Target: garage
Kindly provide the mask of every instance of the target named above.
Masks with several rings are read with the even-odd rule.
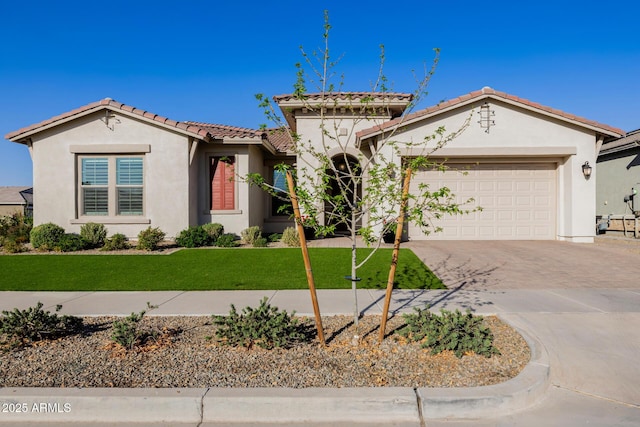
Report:
[[[412,180],[411,191],[417,192],[420,184],[428,184],[430,189],[434,190],[446,186],[456,195],[456,200],[460,203],[470,198],[476,199],[469,207],[480,206],[483,210],[463,215],[447,216],[433,224],[442,227],[444,231],[430,234],[428,239],[447,240],[555,240],[557,235],[556,225],[557,205],[557,163],[551,162],[469,163],[457,163],[450,159],[447,163],[451,170],[444,172],[433,170],[422,170],[417,172]],[[409,239],[418,240],[428,238],[417,226],[409,225]]]

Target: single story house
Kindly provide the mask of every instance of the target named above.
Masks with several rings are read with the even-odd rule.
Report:
[[[0,186],[0,216],[12,215],[18,213],[28,216],[32,215],[33,207],[33,187],[17,186]]]
[[[640,194],[640,129],[628,133],[624,136],[605,143],[599,153],[596,165],[596,170],[598,177],[596,188],[596,214],[598,219],[605,217],[608,221],[608,229],[613,230],[623,230],[622,217],[627,218],[627,229],[632,230],[634,226],[634,215],[640,215],[640,195],[631,196],[634,190]]]
[[[109,99],[105,99],[5,135],[8,140],[28,146],[33,162],[33,184],[36,189],[34,223],[54,222],[75,233],[86,222],[103,222],[111,233],[119,232],[131,237],[148,226],[159,227],[171,237],[188,226],[212,222],[222,223],[227,231],[237,233],[248,226],[259,225],[267,232],[280,231],[293,222],[275,210],[277,202],[259,189],[233,177],[259,172],[275,185],[281,185],[282,178],[273,166],[285,162],[299,166],[309,160],[309,155],[299,151],[284,133],[194,122],[178,122]],[[432,156],[448,159],[449,163],[468,170],[467,175],[426,170],[418,171],[414,181],[446,185],[462,198],[474,197],[483,211],[441,221],[445,232],[428,236],[434,239],[543,239],[588,242],[593,241],[595,209],[595,173],[589,178],[584,175],[585,164],[595,165],[599,148],[606,140],[622,136],[624,131],[488,88],[483,89],[405,116],[401,131],[394,136],[399,142],[421,141],[441,125],[454,130],[472,115],[469,127],[447,145],[435,151]],[[411,102],[410,94],[368,93],[353,92],[328,94],[335,107],[323,115],[333,120],[352,158],[369,155]],[[304,140],[319,144],[323,131],[318,116],[311,113],[303,102],[292,95],[274,96],[290,128]],[[363,120],[350,107],[366,96],[376,113]],[[427,239],[419,229],[409,228],[409,239]],[[414,149],[407,148],[401,156],[415,156]],[[328,147],[330,156],[337,155],[338,147]],[[307,94],[311,101],[320,94]]]

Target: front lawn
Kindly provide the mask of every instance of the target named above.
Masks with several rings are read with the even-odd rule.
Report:
[[[209,290],[240,290],[307,289],[307,282],[301,252],[298,248],[236,249],[184,249],[169,255],[62,255],[58,254],[42,255],[0,256],[0,291],[94,291]],[[349,289],[352,283],[343,277],[350,275],[350,249],[346,248],[309,248],[316,287],[320,289]],[[446,287],[410,249],[401,249],[396,275],[396,287],[404,289],[438,289]],[[358,272],[360,288],[386,288],[392,249],[380,249]],[[364,257],[366,249],[360,249],[359,254]]]

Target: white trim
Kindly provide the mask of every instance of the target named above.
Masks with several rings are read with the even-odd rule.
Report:
[[[147,218],[139,217],[128,217],[124,216],[114,217],[92,216],[83,216],[76,219],[70,219],[69,222],[71,224],[84,224],[92,222],[96,223],[107,224],[150,224],[151,220]]]
[[[211,210],[209,211],[205,211],[202,213],[209,215],[239,215],[243,213],[242,210]]]

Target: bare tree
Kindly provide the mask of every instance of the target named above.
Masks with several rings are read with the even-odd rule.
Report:
[[[443,171],[448,169],[445,163],[433,161],[429,155],[456,137],[468,126],[471,115],[454,132],[447,132],[442,126],[420,141],[398,141],[397,136],[402,133],[408,118],[424,97],[439,60],[439,50],[435,48],[435,55],[429,67],[426,63],[420,76],[414,72],[415,88],[412,93],[394,93],[384,72],[385,55],[384,46],[380,46],[379,71],[368,92],[343,92],[344,79],[335,72],[338,62],[331,57],[329,47],[330,23],[325,10],[323,47],[310,55],[301,47],[303,62],[298,64],[293,94],[274,98],[284,115],[280,114],[271,99],[261,94],[256,96],[268,119],[277,125],[273,132],[283,132],[289,137],[297,155],[295,170],[297,198],[304,216],[304,226],[313,227],[317,236],[343,233],[351,240],[351,282],[354,293],[354,324],[358,324],[359,312],[357,298],[357,270],[369,260],[380,246],[385,233],[395,232],[400,215],[405,222],[415,224],[425,233],[441,231],[432,222],[448,214],[462,214],[478,208],[469,207],[472,199],[459,203],[447,187],[432,189],[423,183],[414,191],[403,196],[403,184],[407,171],[433,168]],[[258,174],[252,174],[245,178],[274,195],[283,195]],[[363,260],[357,260],[358,249],[364,246],[373,248]],[[295,112],[303,116],[305,128],[296,122]],[[292,167],[282,164],[280,168],[284,171]],[[406,209],[400,213],[404,198]]]

